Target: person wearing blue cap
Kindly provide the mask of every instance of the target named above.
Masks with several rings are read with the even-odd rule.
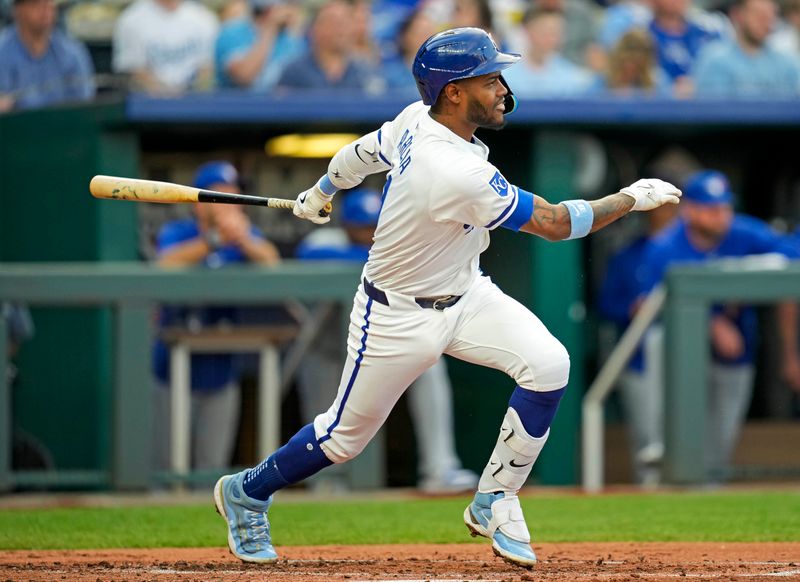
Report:
[[[230,264],[253,263],[269,265],[279,262],[280,258],[276,247],[264,238],[260,230],[252,226],[241,205],[201,204],[195,205],[196,217],[167,222],[160,230],[157,240],[157,264],[166,267],[184,266],[216,269]],[[240,394],[237,358],[230,354],[197,354],[191,356],[192,464],[193,469],[219,469],[230,466],[238,426]],[[161,468],[168,467],[169,401],[168,384],[170,375],[168,347],[158,339],[153,349],[153,370],[157,381],[156,394],[156,430],[166,433],[155,439],[157,465]],[[163,306],[159,315],[159,327],[181,327],[195,329],[228,323],[237,324],[237,309],[224,306],[171,306]],[[229,162],[213,161],[200,166],[194,180],[194,187],[231,193],[240,193],[238,172]]]
[[[678,263],[697,263],[719,258],[779,253],[795,259],[799,256],[779,235],[758,219],[734,212],[732,191],[727,177],[719,171],[704,170],[691,175],[685,185],[679,220],[649,242],[643,256],[642,292],[648,292],[663,279],[669,266]],[[726,304],[713,306],[709,331],[712,359],[708,389],[708,413],[706,421],[706,475],[709,482],[721,482],[728,478],[730,471],[729,465],[750,403],[754,379],[754,361],[757,337],[757,318],[754,308],[737,304]]]
[[[459,493],[472,490],[477,484],[479,475],[463,467],[455,449],[452,402],[452,391],[445,362],[441,359],[419,377],[408,391],[409,410],[417,439],[419,490],[430,495]],[[296,254],[300,260],[343,260],[365,264],[367,260],[383,202],[379,193],[367,188],[356,188],[347,193],[341,207],[342,228],[326,228],[313,231],[299,244]],[[308,352],[304,365],[300,367],[298,377],[304,418],[308,423],[335,398],[335,383],[330,380],[339,376],[341,346],[338,333],[324,335]],[[343,475],[333,475],[329,473],[320,477],[329,479],[317,481],[322,485],[330,482],[334,487],[346,486]]]

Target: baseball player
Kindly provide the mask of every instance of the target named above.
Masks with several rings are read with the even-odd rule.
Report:
[[[421,491],[433,495],[473,491],[478,482],[478,474],[463,467],[455,449],[452,402],[452,391],[444,359],[441,358],[416,379],[408,392],[408,406],[417,442]],[[367,261],[382,206],[380,194],[376,191],[362,187],[351,190],[346,194],[340,207],[342,228],[318,228],[303,239],[296,251],[297,258],[313,260],[340,260],[363,263]],[[318,412],[330,403],[336,392],[336,385],[327,380],[340,374],[341,335],[333,328],[330,333],[324,333],[306,355],[303,364],[298,371],[298,386],[302,399],[304,417],[312,421]]]
[[[575,200],[554,204],[510,183],[488,159],[488,148],[474,134],[478,127],[500,129],[517,102],[500,73],[520,60],[520,55],[501,53],[491,37],[482,29],[460,28],[437,33],[420,46],[412,69],[423,101],[408,106],[396,118],[338,151],[324,176],[297,197],[294,213],[319,225],[329,220],[318,213],[338,190],[355,187],[369,174],[387,172],[380,218],[352,309],[347,354],[334,404],[256,467],[220,478],[214,489],[216,508],[227,521],[229,549],[240,559],[251,562],[276,561],[267,514],[275,492],[334,463],[344,463],[358,454],[375,434],[406,387],[444,354],[504,371],[517,382],[500,427],[500,435],[463,518],[471,533],[491,538],[493,551],[511,563],[532,567],[536,559],[517,495],[548,437],[549,428],[568,381],[569,357],[565,348],[526,307],[506,295],[479,270],[479,254],[489,246],[489,232],[498,227],[535,234],[552,241],[581,238],[634,210],[649,210],[665,203],[679,203],[680,190],[662,180],[640,180],[617,193],[595,201]]]

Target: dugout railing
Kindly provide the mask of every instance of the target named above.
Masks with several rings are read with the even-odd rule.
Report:
[[[665,442],[664,473],[665,481],[674,484],[701,484],[704,480],[704,436],[706,412],[706,382],[710,357],[708,322],[711,304],[722,301],[742,301],[753,304],[800,299],[800,263],[771,255],[712,261],[704,264],[675,266],[668,271],[665,286],[657,287],[650,295],[606,361],[584,397],[582,408],[582,487],[591,494],[604,488],[604,404],[651,323],[662,313],[665,329],[664,353],[665,391]]]

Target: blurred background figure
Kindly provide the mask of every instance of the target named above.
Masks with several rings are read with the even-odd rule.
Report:
[[[782,308],[778,323],[779,331],[782,341],[782,356],[781,377],[786,386],[795,392],[795,411],[800,414],[800,342],[798,338],[800,334],[800,305],[796,303],[787,303]],[[786,242],[793,250],[796,255],[800,257],[800,225],[794,231],[786,236]]]
[[[721,38],[720,32],[695,19],[690,17],[691,0],[652,0],[653,18],[649,25],[649,32],[654,37],[659,65],[672,84],[675,96],[680,97],[689,97],[694,93],[693,75],[695,62],[702,48],[706,45]]]
[[[553,98],[574,97],[588,93],[596,82],[594,75],[587,70],[566,59],[560,51],[563,43],[564,17],[561,12],[552,9],[538,8],[531,8],[525,14],[523,21],[526,34],[527,44],[523,52],[523,60],[503,73],[505,78],[516,95],[521,98]]]
[[[215,48],[215,64],[218,88],[245,88],[260,91],[270,91],[277,82],[286,63],[295,58],[305,50],[302,8],[296,2],[280,0],[249,0],[249,12],[222,24]]]
[[[607,68],[598,81],[599,89],[618,95],[625,95],[640,96],[653,95],[668,96],[671,90],[670,83],[656,63],[654,42],[646,30],[632,29],[622,35],[608,56]]]
[[[195,218],[170,221],[161,228],[157,244],[157,263],[164,267],[181,267],[192,266],[217,269],[230,264],[253,263],[272,266],[280,260],[277,250],[249,220],[241,205],[195,204]],[[191,445],[193,469],[217,469],[229,467],[239,425],[240,395],[238,358],[230,354],[204,354],[191,355]],[[170,402],[168,389],[170,376],[168,347],[160,340],[154,346],[153,363],[157,384],[155,392],[156,461],[159,468],[169,467],[169,432]],[[163,306],[158,317],[160,329],[175,327],[198,331],[206,327],[237,324],[238,318],[237,308],[214,306]],[[194,187],[232,193],[240,193],[238,173],[229,162],[213,161],[205,164],[198,169],[194,182]]]
[[[410,415],[416,435],[418,459],[419,489],[427,494],[445,494],[469,491],[477,487],[478,475],[462,467],[455,448],[452,402],[452,391],[444,359],[440,360],[420,376],[407,391]],[[297,257],[306,260],[342,260],[363,263],[367,260],[380,213],[382,201],[380,195],[373,190],[358,188],[347,193],[342,204],[342,228],[323,228],[315,230],[302,241],[297,250]],[[329,408],[336,396],[342,353],[341,338],[335,327],[329,327],[330,333],[325,333],[309,351],[303,365],[297,370],[304,422],[311,422],[320,412]],[[345,465],[331,466],[326,472],[329,476],[332,469],[344,469]],[[342,475],[335,475],[335,479],[342,479]]]
[[[354,20],[353,29],[353,55],[358,59],[376,66],[380,63],[381,54],[374,35],[372,9],[372,0],[353,0],[353,7]]]
[[[384,85],[383,80],[370,64],[358,58],[354,52],[354,25],[355,13],[352,4],[343,0],[328,0],[314,13],[309,29],[309,38],[310,46],[305,53],[287,63],[278,82],[279,87],[285,89],[331,89],[358,90],[373,94],[382,92]]]
[[[436,25],[424,10],[415,10],[403,21],[398,31],[396,41],[397,53],[389,57],[382,65],[382,70],[389,90],[395,95],[402,92],[414,97],[418,96],[416,84],[412,74],[411,69],[415,55],[424,41],[437,32]]]
[[[733,98],[796,97],[800,92],[800,62],[797,58],[778,51],[766,43],[776,22],[777,6],[774,0],[737,0],[729,12],[737,34],[734,39],[707,47],[700,56],[695,69],[696,92],[698,96],[711,96]]]
[[[563,17],[563,23],[562,41],[560,50],[565,57],[573,63],[580,66],[590,66],[592,45],[597,35],[598,15],[599,9],[596,3],[583,0],[528,0],[528,9],[537,9],[559,12]]]
[[[619,0],[610,4],[601,14],[596,40],[604,52],[610,52],[624,34],[633,29],[641,29],[646,30],[652,19],[653,13],[650,0]]]
[[[112,67],[115,72],[129,75],[129,85],[131,89],[157,94],[177,94],[192,90],[210,89],[213,83],[213,63],[214,45],[218,30],[217,17],[201,3],[190,0],[136,0],[122,12],[116,24],[113,35],[113,56]]]
[[[692,175],[686,182],[680,207],[680,218],[648,242],[643,252],[641,281],[643,292],[648,292],[663,279],[669,266],[680,263],[696,263],[719,258],[779,253],[794,259],[798,255],[779,235],[758,219],[733,212],[733,194],[726,176],[714,170],[705,170]],[[709,334],[712,359],[709,373],[705,447],[707,480],[712,484],[728,480],[730,463],[750,402],[753,388],[757,335],[757,317],[753,307],[736,304],[714,305],[710,320]]]
[[[785,0],[782,4],[782,17],[778,22],[768,40],[769,46],[796,59],[800,59],[800,0]]]
[[[621,397],[627,424],[634,478],[635,482],[645,487],[657,486],[661,481],[661,462],[664,453],[663,430],[663,398],[662,357],[659,351],[663,348],[661,329],[651,329],[620,379]],[[642,261],[648,241],[672,223],[678,215],[678,205],[665,205],[645,214],[645,231],[610,258],[599,295],[598,307],[601,317],[615,324],[620,336],[626,330],[641,304],[641,291],[644,273]]]
[[[13,108],[22,109],[41,107],[63,102],[91,100],[95,96],[94,68],[89,54],[85,46],[56,29],[57,11],[54,0],[13,0],[13,25],[0,31],[0,112],[7,111]]]

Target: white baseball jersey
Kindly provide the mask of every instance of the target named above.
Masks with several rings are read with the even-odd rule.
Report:
[[[556,390],[566,385],[570,363],[566,351],[533,313],[503,292],[478,270],[478,256],[489,244],[489,230],[501,225],[517,230],[531,218],[534,196],[509,184],[487,158],[489,149],[476,138],[466,141],[430,117],[428,107],[416,102],[380,128],[342,149],[334,157],[320,185],[343,189],[357,186],[367,174],[389,170],[384,191],[384,203],[364,276],[370,285],[359,284],[350,318],[347,357],[334,404],[314,419],[315,434],[328,459],[341,463],[358,454],[380,427],[407,386],[446,353],[457,358],[504,371],[522,388],[537,391]],[[416,299],[460,294],[459,301],[441,310],[422,306]]]
[[[478,257],[489,245],[489,231],[511,219],[518,227],[530,218],[530,207],[520,207],[520,214],[515,216],[519,200],[519,190],[505,179],[496,167],[487,161],[489,148],[475,137],[471,144],[429,116],[429,107],[418,102],[409,106],[392,121],[384,124],[379,131],[362,139],[374,136],[374,143],[356,143],[357,153],[367,152],[378,159],[376,171],[390,168],[385,185],[383,206],[365,272],[368,279],[379,288],[414,296],[462,295],[478,274]],[[340,169],[335,157],[331,167],[334,174]]]

